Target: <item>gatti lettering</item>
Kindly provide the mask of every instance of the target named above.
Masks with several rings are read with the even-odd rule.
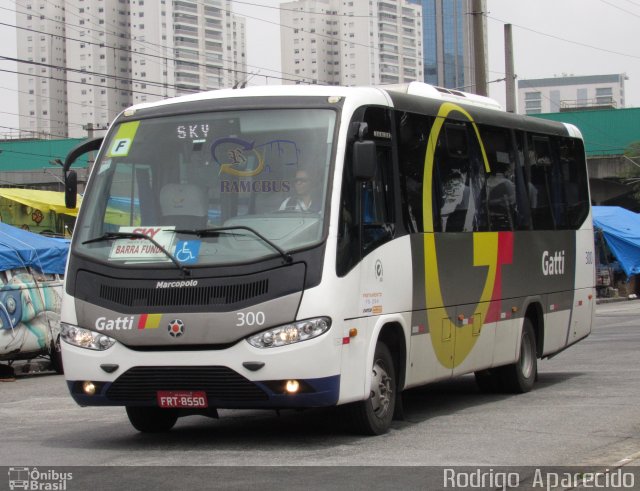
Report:
[[[545,250],[542,255],[542,259],[541,263],[542,271],[543,275],[548,276],[559,275],[563,275],[565,271],[565,251],[555,251],[551,253]]]
[[[127,330],[132,330],[134,317],[132,316],[128,316],[126,317],[118,317],[114,319],[109,319],[105,317],[100,317],[96,319],[95,328],[99,331]]]

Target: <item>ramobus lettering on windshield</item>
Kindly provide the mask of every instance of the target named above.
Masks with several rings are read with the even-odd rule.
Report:
[[[189,280],[187,281],[158,281],[156,285],[157,290],[158,289],[171,288],[175,288],[194,287],[198,285],[198,280]]]

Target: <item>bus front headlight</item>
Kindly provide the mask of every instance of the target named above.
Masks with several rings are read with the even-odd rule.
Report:
[[[70,344],[78,347],[101,351],[108,349],[114,345],[117,340],[98,332],[88,330],[77,326],[64,323],[61,322],[61,339]]]
[[[329,330],[331,323],[331,319],[327,317],[320,317],[296,322],[272,328],[251,336],[246,340],[253,346],[259,348],[268,348],[279,347],[311,339],[319,336]]]

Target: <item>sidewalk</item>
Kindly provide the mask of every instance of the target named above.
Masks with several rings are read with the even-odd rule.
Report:
[[[620,296],[620,297],[601,298],[597,298],[596,300],[596,304],[601,304],[618,302],[634,300],[638,299],[637,295],[632,297],[632,298]]]

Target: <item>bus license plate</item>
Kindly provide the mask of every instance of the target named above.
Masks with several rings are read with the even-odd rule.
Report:
[[[208,404],[206,392],[202,391],[157,391],[157,400],[159,407],[164,408],[207,408]]]

